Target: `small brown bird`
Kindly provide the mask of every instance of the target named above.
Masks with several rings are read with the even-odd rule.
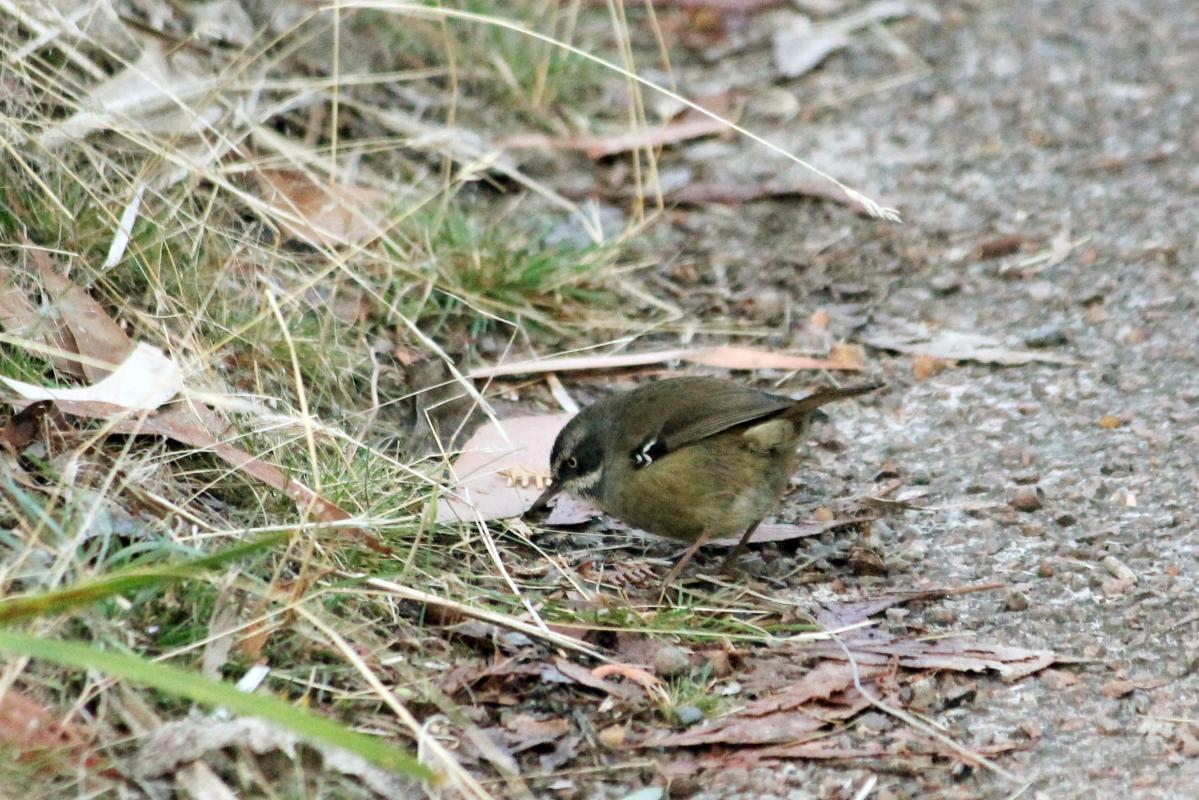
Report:
[[[646,531],[693,544],[665,580],[667,584],[677,576],[696,550],[708,539],[741,535],[740,542],[724,563],[731,564],[737,558],[764,517],[770,512],[787,486],[797,460],[796,448],[815,410],[826,403],[876,390],[881,384],[822,389],[797,399],[756,390],[730,381],[706,377],[684,377],[653,382],[590,405],[569,421],[558,435],[551,452],[551,484],[527,513],[541,511],[560,490],[591,502],[610,515]]]

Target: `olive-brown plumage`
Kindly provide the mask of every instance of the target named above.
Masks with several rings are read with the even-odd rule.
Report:
[[[653,382],[590,405],[573,418],[558,435],[551,454],[552,483],[532,509],[542,508],[554,494],[562,490],[596,504],[601,510],[629,524],[655,534],[700,544],[707,539],[743,535],[742,546],[781,496],[797,463],[796,449],[813,411],[828,402],[873,391],[877,385],[822,389],[800,398],[775,395],[716,378],[686,377]]]

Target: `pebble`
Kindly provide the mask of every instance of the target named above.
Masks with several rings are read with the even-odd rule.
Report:
[[[662,645],[654,655],[652,661],[653,669],[656,675],[667,678],[676,677],[687,673],[690,669],[690,653],[683,648],[673,645]]]
[[[1039,577],[1046,578],[1054,577],[1054,568],[1052,563],[1048,561],[1043,561],[1039,565],[1038,572]]]
[[[1029,606],[1029,602],[1025,594],[1016,590],[1010,590],[1005,597],[1005,608],[1009,611],[1018,612],[1026,610]]]
[[[1136,573],[1125,564],[1113,555],[1107,555],[1102,558],[1100,563],[1112,576],[1122,583],[1126,583],[1135,584],[1138,579]]]
[[[1042,508],[1044,497],[1044,492],[1039,486],[1033,485],[1023,485],[1017,487],[1013,494],[1010,502],[1012,506],[1018,510],[1026,512],[1030,512],[1038,510]]]
[[[688,727],[697,723],[704,719],[704,714],[698,707],[688,704],[677,707],[674,711],[677,722],[684,727]]]
[[[957,616],[953,610],[944,606],[940,606],[933,609],[929,612],[929,616],[932,621],[936,623],[946,625],[952,624],[957,621]]]
[[[1045,348],[1062,346],[1068,343],[1068,338],[1058,323],[1049,323],[1033,330],[1023,340],[1025,345],[1031,348]]]

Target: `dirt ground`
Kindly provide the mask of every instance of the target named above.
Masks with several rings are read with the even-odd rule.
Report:
[[[985,335],[1076,361],[1004,367],[965,363],[918,381],[911,358],[869,349],[870,362],[890,386],[874,405],[846,403],[830,410],[838,449],[813,448],[790,513],[832,498],[868,494],[884,470],[925,491],[924,509],[893,514],[874,526],[890,569],[885,577],[856,578],[843,562],[815,584],[809,570],[796,575],[790,597],[818,601],[834,578],[870,591],[1000,581],[1008,588],[929,603],[890,622],[918,633],[966,632],[989,641],[1053,650],[1081,662],[1011,684],[983,678],[974,697],[942,719],[974,746],[1015,739],[1023,748],[1001,759],[1005,767],[1031,784],[1025,797],[1199,797],[1199,748],[1192,744],[1199,712],[1196,501],[1199,497],[1199,332],[1199,6],[1187,1],[1021,2],[945,5],[940,22],[903,27],[903,39],[933,67],[929,76],[809,118],[771,125],[747,113],[755,130],[832,171],[903,213],[902,227],[853,218],[842,209],[806,201],[774,200],[714,211],[682,213],[653,246],[675,251],[680,274],[693,269],[695,290],[726,285],[733,300],[691,292],[691,311],[712,303],[770,328],[778,345],[811,345],[790,322],[821,306],[832,311],[831,332],[859,342],[901,320]],[[795,761],[782,768],[723,772],[694,797],[849,797],[873,770]],[[1020,789],[985,772],[960,773],[882,776],[871,797],[1006,797]],[[697,144],[709,164],[715,147],[730,170],[775,169],[750,142]],[[1017,512],[1008,502],[1019,486],[1041,488],[1042,508]],[[795,558],[821,557],[854,543],[807,540]],[[870,53],[851,47],[836,69],[870,72]],[[713,77],[712,67],[677,65],[685,85]],[[751,70],[760,53],[720,65],[720,70]],[[1017,243],[1019,253],[992,255]]]

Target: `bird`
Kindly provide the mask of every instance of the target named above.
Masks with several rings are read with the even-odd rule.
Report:
[[[725,560],[725,567],[733,566],[763,518],[770,513],[787,487],[798,460],[797,448],[816,410],[830,402],[876,391],[880,383],[818,389],[798,398],[770,393],[721,378],[693,376],[657,380],[588,405],[569,421],[557,435],[550,454],[550,482],[524,516],[533,516],[544,510],[553,497],[563,491],[638,529],[692,544],[663,581],[664,589],[676,578],[700,546],[711,539],[740,535],[739,543]]]

